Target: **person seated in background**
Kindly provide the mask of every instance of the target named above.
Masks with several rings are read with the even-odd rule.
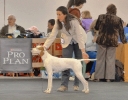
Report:
[[[53,28],[55,24],[55,19],[51,19],[49,20],[48,21],[48,26],[47,33],[46,37],[49,37],[50,33],[51,33]],[[56,38],[60,38],[61,37],[61,33],[59,31],[56,37]]]
[[[51,32],[54,26],[55,22],[55,20],[54,19],[50,19],[49,21],[48,19],[48,26],[47,33]]]
[[[8,25],[6,25],[3,27],[2,28],[0,32],[0,38],[12,38],[12,36],[8,35],[10,36],[6,36],[7,33],[11,33],[10,34],[14,32],[15,30],[19,30],[21,34],[22,33],[25,33],[25,29],[22,27],[16,24],[16,17],[13,15],[9,15],[8,18]]]
[[[83,11],[81,15],[83,16],[81,16],[82,18],[81,22],[82,24],[82,25],[86,32],[90,31],[90,26],[92,23],[93,22],[92,17],[89,11],[85,10],[86,11]]]
[[[86,52],[89,56],[89,59],[96,59],[97,53],[97,43],[96,45],[97,33],[95,29],[94,29],[96,22],[96,20],[94,20],[90,26],[89,30],[91,30],[87,32],[87,35],[88,39],[87,37],[86,48]],[[86,72],[89,72],[89,75],[88,76],[92,75],[95,71],[96,61],[92,62],[89,62],[87,65]]]
[[[42,34],[41,33],[36,26],[33,26],[31,27],[26,31],[30,34],[26,37],[29,38],[42,38]]]
[[[8,19],[8,24],[3,27],[2,28],[0,32],[0,38],[13,38],[12,35],[5,35],[8,34],[12,34],[13,32],[18,30],[19,31],[21,32],[19,33],[25,33],[25,29],[22,27],[16,24],[16,17],[13,15],[9,15],[7,21]],[[12,76],[13,73],[12,73],[8,72],[10,73],[5,73],[4,76]]]

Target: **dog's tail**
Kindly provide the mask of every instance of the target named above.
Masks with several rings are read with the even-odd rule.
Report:
[[[80,61],[89,60],[90,61],[94,61],[98,59],[77,59]]]

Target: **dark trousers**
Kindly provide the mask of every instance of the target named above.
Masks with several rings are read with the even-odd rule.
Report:
[[[89,59],[96,59],[97,53],[96,51],[89,51],[85,52],[89,55]],[[95,60],[91,66],[93,67],[89,68],[90,69],[90,73],[91,75],[94,71],[95,72],[96,61]],[[88,70],[88,66],[90,63],[90,61],[87,65],[87,67],[86,72]],[[92,63],[92,62],[91,61],[91,63]],[[89,65],[89,67],[90,67],[90,66]]]
[[[69,44],[67,47],[62,49],[62,57],[65,58],[72,58],[73,53],[73,51],[76,59],[81,59],[82,57],[81,50],[79,48],[78,44]],[[61,85],[68,87],[68,85],[70,74],[70,69],[63,71],[62,74]],[[74,84],[75,86],[79,86],[79,80],[75,75],[75,79]]]

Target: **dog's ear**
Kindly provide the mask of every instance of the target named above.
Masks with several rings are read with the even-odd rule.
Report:
[[[47,50],[44,46],[44,51],[46,51]]]
[[[42,51],[44,51],[44,47],[42,46],[37,46],[36,48]]]
[[[45,55],[44,54],[44,47],[42,46],[37,46],[36,48],[39,50],[41,50],[40,55],[41,56]]]
[[[44,54],[44,52],[42,50],[40,53],[41,58]]]

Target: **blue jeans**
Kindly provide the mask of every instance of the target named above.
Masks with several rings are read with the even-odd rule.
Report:
[[[80,51],[78,44],[69,44],[67,47],[62,49],[62,57],[65,58],[72,58],[73,54],[74,51],[74,55],[76,59],[82,59],[81,49]],[[62,85],[66,87],[68,87],[68,85],[70,74],[70,69],[64,71],[62,71],[62,75],[61,84]],[[74,86],[79,86],[79,80],[75,75]]]
[[[71,68],[70,71],[70,76],[75,76],[75,74]],[[73,58],[75,58],[75,55],[73,51],[72,59]]]
[[[89,55],[89,59],[96,59],[97,52],[95,51],[89,51],[85,52]],[[96,61],[95,60],[92,66],[90,74],[93,74],[91,73],[95,72]]]

